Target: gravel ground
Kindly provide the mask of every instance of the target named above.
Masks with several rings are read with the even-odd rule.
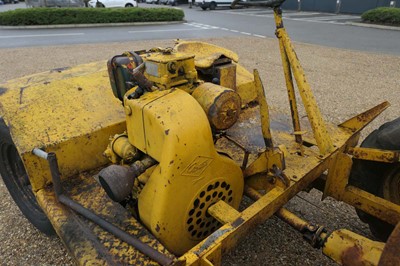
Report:
[[[296,43],[296,50],[305,70],[322,112],[328,121],[338,123],[385,100],[390,100],[393,106],[376,120],[372,126],[367,128],[363,136],[384,122],[400,116],[400,80],[400,57],[336,49]],[[304,242],[299,234],[277,219],[273,217],[255,230],[230,253],[224,256],[223,265],[334,265],[331,261],[322,255],[320,251],[314,250]],[[73,261],[64,248],[58,238],[48,238],[33,228],[20,212],[10,197],[2,181],[0,183],[0,265],[72,265]],[[9,49],[1,49],[0,83],[10,79],[54,68],[107,59],[126,50],[134,50],[160,46],[165,47],[174,45],[172,41],[149,41],[87,45]],[[281,111],[288,113],[287,101],[277,42],[272,39],[246,38],[225,38],[204,40],[231,49],[239,54],[241,63],[249,69],[258,68],[263,78],[269,103]],[[321,193],[314,191],[310,193],[301,192],[289,202],[286,207],[302,217],[316,223],[323,224],[330,230],[346,228],[371,238],[367,227],[358,220],[353,208],[330,199],[320,202]]]

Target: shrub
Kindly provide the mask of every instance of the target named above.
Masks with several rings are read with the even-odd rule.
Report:
[[[361,17],[362,17],[363,21],[367,22],[383,24],[398,25],[400,25],[400,8],[379,7],[381,8],[379,8],[374,9],[364,12]]]
[[[81,24],[104,23],[142,22],[176,21],[180,21],[183,20],[184,14],[182,10],[169,8],[31,8],[29,9],[19,9],[3,12],[0,13],[0,25],[7,25],[11,26],[24,25],[45,25],[68,24]]]

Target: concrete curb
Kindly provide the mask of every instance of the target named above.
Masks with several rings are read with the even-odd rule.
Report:
[[[181,24],[186,22],[186,20],[182,20],[184,21],[176,21],[154,22],[143,22],[121,23],[108,23],[86,24],[76,24],[54,25],[44,25],[22,26],[0,26],[0,29],[50,29],[71,28],[82,28],[105,27],[109,27],[130,26],[135,26],[156,25]]]
[[[373,24],[357,22],[348,22],[345,24],[349,25],[362,27],[371,28],[382,29],[391,30],[400,31],[400,27],[395,26],[391,26],[383,25]]]

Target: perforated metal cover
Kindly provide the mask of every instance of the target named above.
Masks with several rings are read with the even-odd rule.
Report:
[[[204,190],[200,191],[195,199],[192,203],[192,207],[189,211],[187,216],[186,221],[187,230],[193,240],[200,240],[205,238],[219,227],[222,225],[219,222],[207,213],[207,209],[212,205],[221,200],[225,201],[226,203],[231,204],[233,200],[233,191],[230,184],[229,184],[223,180],[218,180],[210,183]]]

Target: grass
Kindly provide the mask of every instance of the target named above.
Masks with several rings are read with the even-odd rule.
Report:
[[[184,17],[183,11],[179,9],[167,8],[29,8],[25,9],[20,9],[3,12],[0,13],[0,25],[9,26],[36,25],[48,25],[71,24],[121,23],[132,22],[150,22],[173,21],[181,21]]]

